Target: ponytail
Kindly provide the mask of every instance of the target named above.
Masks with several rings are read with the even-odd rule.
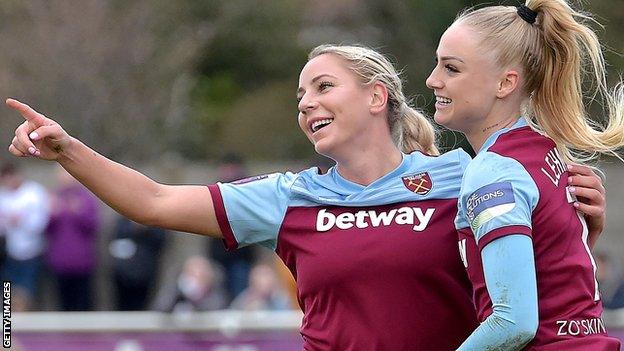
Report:
[[[564,0],[527,0],[527,6],[538,13],[539,23],[544,45],[549,49],[543,50],[542,64],[537,73],[536,85],[528,107],[535,119],[535,123],[558,144],[570,161],[585,162],[595,157],[596,153],[610,153],[616,155],[615,151],[624,145],[624,115],[621,108],[624,103],[621,85],[613,93],[607,89],[604,57],[598,38],[589,25],[593,20],[587,15],[575,11]],[[592,96],[602,96],[608,112],[606,127],[601,131],[597,130],[597,125],[589,121],[583,100],[583,72],[591,77],[595,84],[595,91]]]
[[[436,130],[430,121],[419,111],[405,103],[400,110],[400,115],[397,122],[397,136],[393,138],[402,151],[406,153],[410,153],[414,151],[420,151],[429,155],[439,155],[439,151],[435,143],[436,137]]]

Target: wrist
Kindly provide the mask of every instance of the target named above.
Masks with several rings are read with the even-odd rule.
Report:
[[[58,153],[56,160],[62,167],[70,163],[76,159],[76,148],[81,144],[79,140],[73,137],[69,136],[67,143],[64,145],[59,145],[53,150]]]

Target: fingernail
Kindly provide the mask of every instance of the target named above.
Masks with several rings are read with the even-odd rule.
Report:
[[[37,150],[33,147],[29,147],[28,149],[29,153],[34,155],[36,151]]]
[[[573,166],[571,165],[567,165],[567,169],[570,170],[572,170]]]
[[[571,193],[574,193],[576,189],[574,188],[576,187],[570,187],[568,188]]]
[[[33,132],[30,134],[30,138],[33,140],[34,140],[38,139],[39,135],[37,134],[39,133]]]
[[[578,202],[576,202],[572,205],[576,208],[578,208],[580,206]]]
[[[34,155],[38,157],[39,156],[41,155],[40,151],[38,150],[36,150]]]

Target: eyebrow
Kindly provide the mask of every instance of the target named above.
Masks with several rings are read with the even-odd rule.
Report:
[[[465,63],[462,59],[456,56],[443,56],[439,58],[441,59],[439,60],[443,61],[452,60],[456,60],[460,62]]]
[[[315,77],[311,80],[312,85],[313,84],[320,79],[324,77],[330,77],[336,79],[338,78],[330,74],[322,74]],[[305,89],[301,87],[300,87],[297,89],[296,96],[299,97],[299,95],[305,91]]]

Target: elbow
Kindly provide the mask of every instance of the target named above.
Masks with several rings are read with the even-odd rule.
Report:
[[[164,218],[160,204],[162,201],[162,189],[158,188],[153,190],[149,195],[138,201],[130,213],[125,214],[128,218],[137,223],[151,227],[159,227],[163,225],[163,218]]]
[[[537,328],[519,328],[519,329],[516,334],[516,337],[519,342],[518,343],[523,345],[528,343],[533,340],[536,334],[537,330]]]
[[[149,227],[162,227],[162,217],[154,204],[150,206],[146,206],[142,214],[139,215],[135,220],[136,222]]]
[[[538,323],[537,313],[534,315],[524,315],[520,316],[516,315],[515,318],[509,318],[512,317],[508,315],[504,317],[494,314],[489,317],[489,321],[485,321],[492,327],[492,330],[497,330],[501,333],[500,346],[505,346],[500,348],[502,350],[519,350],[535,338],[538,327]]]
[[[147,215],[146,215],[134,220],[138,223],[148,227],[160,227],[161,225],[158,220],[158,217]]]
[[[536,335],[538,328],[538,318],[530,318],[516,324],[513,333],[515,341],[519,344],[525,345],[526,344],[533,340]]]

